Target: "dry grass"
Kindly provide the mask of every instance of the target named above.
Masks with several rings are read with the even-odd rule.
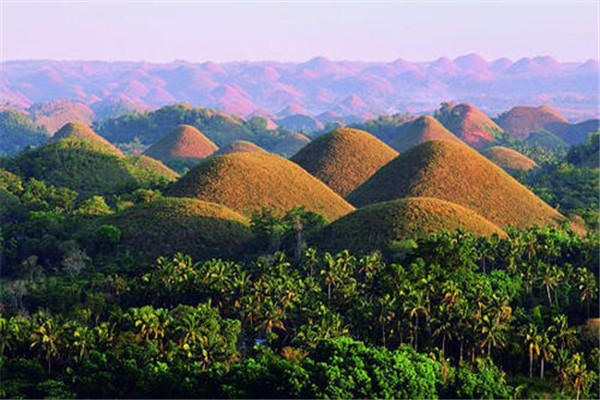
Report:
[[[443,230],[452,231],[459,229],[481,236],[490,236],[494,234],[501,236],[506,235],[500,228],[473,211],[453,203],[433,198],[405,198],[374,204],[361,208],[329,225],[324,231],[320,242],[326,249],[335,250],[341,250],[347,248],[352,251],[365,252],[384,249],[393,242],[427,235],[431,233]]]
[[[505,130],[510,133],[512,137],[524,138],[528,137],[530,133],[541,130],[552,124],[559,123],[567,123],[567,120],[556,111],[549,107],[545,106],[537,107],[517,106],[499,116],[497,119],[498,124]]]
[[[96,224],[111,224],[116,226],[123,232],[119,246],[121,250],[143,255],[149,262],[159,256],[179,252],[192,255],[196,259],[205,259],[215,257],[235,257],[241,255],[245,246],[251,238],[251,231],[246,218],[222,205],[187,198],[163,198],[132,207],[119,214],[108,216]]]
[[[487,158],[505,170],[510,171],[514,171],[523,170],[527,171],[538,167],[537,163],[528,157],[512,149],[501,146],[494,146],[483,151],[482,152]]]
[[[222,155],[235,153],[246,152],[264,152],[265,150],[259,146],[249,141],[241,140],[238,140],[231,142],[226,145],[222,147],[214,154],[217,155]]]
[[[431,197],[453,202],[473,210],[490,221],[501,227],[508,225],[523,228],[535,225],[554,225],[565,218],[500,168],[474,150],[465,145],[446,141],[430,141],[414,147],[399,156],[385,166],[366,182],[347,197],[348,201],[359,207],[374,203],[407,197]]]
[[[279,156],[264,152],[240,153],[210,157],[202,162],[173,185],[168,194],[177,197],[191,197],[226,205],[234,210],[247,215],[264,207],[272,207],[285,211],[297,206],[304,206],[307,210],[319,213],[332,221],[352,211],[354,208],[328,187],[296,164]]]
[[[95,143],[98,151],[116,155],[120,157],[124,157],[123,153],[116,147],[107,140],[93,131],[90,127],[81,122],[71,122],[66,124],[60,129],[55,134],[52,138],[53,141],[59,141],[59,140],[71,138],[89,141]]]
[[[412,121],[406,122],[400,126],[398,135],[390,142],[390,146],[400,152],[402,152],[416,145],[432,140],[438,140],[461,141],[454,134],[444,127],[441,123],[431,116],[422,116]]]
[[[148,156],[166,163],[176,161],[182,161],[196,163],[217,151],[218,147],[200,131],[191,125],[187,125],[181,124],[170,131],[162,138],[145,151],[144,155]]]
[[[398,153],[374,136],[364,131],[347,128],[341,128],[319,137],[299,151],[291,160],[319,179],[341,196],[345,196],[363,183],[384,165],[396,157]]]
[[[485,148],[495,141],[495,135],[499,134],[503,132],[502,128],[493,121],[482,111],[470,104],[463,103],[456,105],[452,105],[446,109],[441,110],[435,115],[445,127],[466,143],[475,148]]]

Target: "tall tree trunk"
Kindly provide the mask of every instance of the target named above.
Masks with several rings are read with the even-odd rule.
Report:
[[[533,353],[530,349],[529,354],[529,378],[532,378],[533,370]]]
[[[459,365],[461,364],[463,360],[464,346],[464,338],[460,338],[459,355]]]
[[[442,339],[442,358],[445,359],[445,347],[446,335],[444,332]]]
[[[544,359],[542,358],[540,362],[540,379],[543,380],[544,378]]]

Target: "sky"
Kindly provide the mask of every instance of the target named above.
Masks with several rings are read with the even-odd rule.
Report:
[[[583,61],[591,58],[598,59],[598,44],[599,6],[597,1],[541,1],[517,2],[513,1],[357,2],[196,2],[192,1],[166,2],[65,1],[61,2],[37,2],[1,0],[2,4],[1,23],[1,61],[35,59],[169,62],[174,60],[201,61],[304,61],[318,55],[338,60],[389,61],[399,58],[415,61],[428,61],[443,56],[454,57],[475,51],[487,59],[506,57],[517,59],[524,56],[549,55],[561,61]]]

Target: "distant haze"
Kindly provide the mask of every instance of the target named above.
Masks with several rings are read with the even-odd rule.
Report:
[[[581,61],[598,58],[598,5],[597,1],[533,2],[492,2],[314,3],[261,3],[235,2],[221,3],[151,2],[105,3],[98,2],[26,3],[4,1],[2,5],[2,60],[44,59],[73,60],[141,60],[155,62],[167,62],[180,59],[196,62],[246,60],[305,61],[319,54],[333,60],[390,61],[400,57],[420,61],[430,61],[442,55],[453,58],[461,54],[477,52],[487,59],[506,57],[517,59],[525,56],[548,55],[562,61]]]

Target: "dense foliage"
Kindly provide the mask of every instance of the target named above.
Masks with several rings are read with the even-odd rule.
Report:
[[[16,154],[29,146],[36,146],[48,140],[48,133],[45,129],[36,127],[27,115],[15,110],[5,110],[0,112],[0,156],[10,156]]]
[[[181,254],[162,257],[149,266],[127,257],[107,259],[108,249],[122,241],[121,229],[109,224],[99,225],[96,248],[77,241],[76,231],[83,221],[101,221],[119,208],[156,201],[159,192],[137,191],[122,197],[77,199],[78,193],[2,172],[3,214],[9,217],[3,231],[0,353],[1,397],[213,397],[466,398],[571,396],[585,398],[597,397],[598,340],[586,326],[587,316],[598,316],[598,235],[583,237],[555,228],[534,228],[523,231],[509,230],[507,237],[478,238],[466,233],[437,233],[398,244],[393,253],[325,253],[308,246],[318,246],[318,233],[327,221],[299,208],[282,217],[266,209],[251,219],[256,242],[246,260],[237,262],[199,257],[198,261]]]
[[[268,129],[266,121],[262,118],[256,117],[246,120],[229,115],[215,112],[205,108],[195,108],[183,103],[170,106],[165,106],[154,111],[144,112],[133,111],[116,117],[106,119],[95,123],[94,127],[96,131],[113,143],[129,143],[138,140],[143,144],[149,145],[156,142],[175,126],[185,124],[193,126],[202,132],[220,147],[236,140],[248,140],[270,151],[290,156],[307,142],[297,139],[292,131],[280,128],[273,130]]]

